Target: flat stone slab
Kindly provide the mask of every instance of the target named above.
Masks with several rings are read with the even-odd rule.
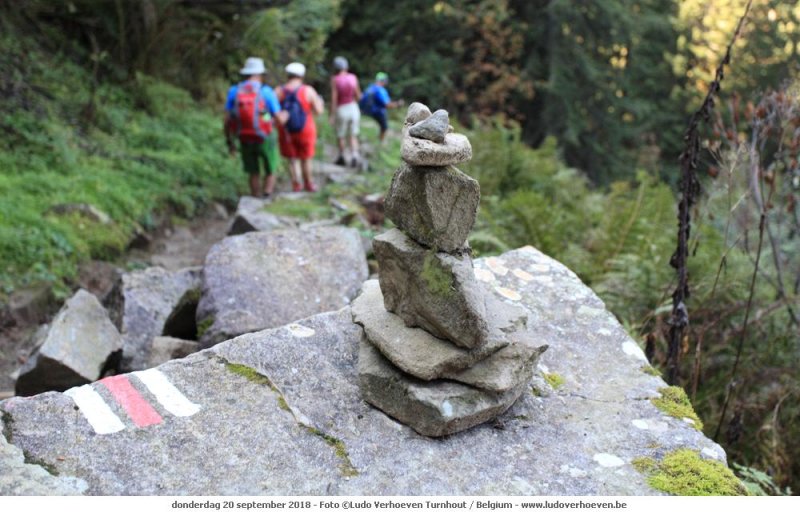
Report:
[[[407,134],[412,137],[428,140],[439,143],[444,142],[445,136],[448,132],[449,126],[449,115],[446,110],[440,109],[435,112],[430,116],[410,126]]]
[[[437,378],[446,372],[458,372],[488,357],[507,345],[508,341],[505,336],[490,336],[486,344],[477,349],[466,349],[434,336],[420,328],[409,328],[399,316],[386,310],[378,281],[371,280],[364,283],[361,294],[354,300],[352,309],[354,321],[364,327],[368,339],[394,364],[405,371],[422,379],[429,380]]]
[[[465,430],[490,420],[508,409],[520,395],[526,386],[527,381],[518,384],[516,388],[500,393],[490,392],[459,383],[443,380],[423,381],[402,373],[387,360],[364,338],[360,344],[358,367],[362,394],[365,400],[424,436],[439,437]]]
[[[109,318],[108,313],[93,294],[81,289],[67,301],[48,327],[36,333],[41,337],[39,346],[20,369],[16,384],[16,394],[21,395],[32,395],[50,390],[62,391],[97,379],[113,354],[118,356],[123,344],[121,336]]]
[[[353,302],[352,309],[354,321],[363,326],[368,340],[395,366],[418,379],[427,380],[446,378],[477,387],[497,392],[506,391],[519,385],[520,381],[529,379],[531,370],[540,352],[535,339],[525,328],[526,310],[495,300],[491,301],[489,309],[493,335],[485,346],[479,349],[466,350],[434,336],[421,329],[407,327],[399,317],[385,310],[380,288],[374,279],[364,283],[361,295]]]
[[[241,334],[281,325],[317,313],[339,309],[349,303],[367,277],[368,268],[360,236],[356,229],[337,226],[249,233],[226,238],[212,247],[207,256],[203,272],[203,289],[197,312],[198,335],[202,346],[207,347]]]
[[[478,182],[454,167],[412,167],[402,163],[393,177],[385,203],[386,216],[401,230],[418,243],[442,251],[451,252],[463,249],[476,218],[480,197],[480,188]]]
[[[160,267],[151,267],[146,269],[123,274],[117,282],[106,300],[110,316],[123,337],[123,353],[120,365],[124,371],[139,370],[148,368],[153,339],[163,334],[165,327],[173,312],[185,302],[188,296],[193,296],[192,301],[197,302],[201,285],[201,270],[198,266],[174,271],[170,271]]]
[[[266,208],[270,204],[270,200],[258,198],[250,196],[243,196],[239,200],[232,224],[228,232],[229,235],[234,235],[241,234],[253,231],[269,231],[277,229],[281,229],[297,227],[297,221],[290,218],[277,216],[268,212]]]
[[[363,330],[352,322],[350,308],[314,316],[286,326],[250,334],[156,368],[181,395],[199,408],[174,409],[183,416],[171,414],[134,373],[129,382],[163,418],[160,423],[137,427],[100,382],[90,385],[125,428],[111,434],[98,434],[70,396],[54,392],[27,399],[13,398],[0,402],[0,427],[28,457],[57,471],[60,478],[73,477],[86,482],[86,494],[145,495],[627,495],[659,494],[631,464],[639,456],[659,459],[672,450],[689,447],[707,458],[725,461],[723,449],[681,419],[666,416],[649,401],[666,385],[661,378],[646,374],[643,353],[597,297],[567,268],[530,247],[474,262],[486,290],[528,310],[528,326],[549,349],[542,356],[534,376],[516,403],[496,420],[438,440],[422,436],[363,401],[356,364]],[[9,494],[21,493],[28,475],[2,467]],[[555,390],[544,383],[543,374],[559,374],[564,383]],[[242,370],[248,366],[266,378]]]
[[[379,279],[386,309],[396,314],[410,327],[418,326],[436,336],[447,340],[458,346],[471,349],[480,347],[488,341],[489,331],[486,315],[485,296],[474,275],[471,258],[466,254],[458,256],[426,249],[397,229],[393,229],[373,238],[373,250],[379,265]]]
[[[461,134],[449,133],[445,136],[444,141],[440,143],[408,136],[405,128],[401,145],[401,159],[411,166],[446,166],[455,165],[469,161],[472,157],[472,147],[467,137]]]

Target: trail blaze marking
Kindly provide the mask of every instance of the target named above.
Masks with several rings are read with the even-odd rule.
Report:
[[[126,375],[118,375],[100,380],[99,382],[109,390],[116,400],[125,410],[128,415],[137,427],[144,427],[159,424],[163,421],[162,417],[157,412],[131,384]]]
[[[72,399],[97,434],[108,434],[117,432],[122,430],[126,427],[119,418],[103,400],[101,396],[88,384],[66,390],[64,394]]]
[[[135,372],[133,373],[147,388],[156,398],[159,403],[169,412],[174,415],[180,417],[192,416],[202,409],[199,405],[192,402],[184,395],[168,380],[164,374],[155,369],[147,369],[149,370]]]

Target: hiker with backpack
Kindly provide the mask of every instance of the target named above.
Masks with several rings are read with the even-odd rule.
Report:
[[[262,59],[250,56],[239,73],[246,77],[245,81],[233,86],[229,90],[225,106],[225,134],[230,154],[234,156],[236,152],[234,136],[238,137],[244,171],[249,175],[249,184],[251,195],[255,197],[269,197],[273,192],[275,184],[275,177],[273,173],[277,168],[279,161],[273,119],[282,117],[280,105],[272,88],[262,82],[266,70]],[[263,185],[260,181],[260,168],[263,164],[264,172]]]
[[[280,101],[281,107],[287,116],[286,122],[279,125],[279,143],[281,155],[288,159],[293,191],[297,192],[303,189],[314,193],[317,189],[311,178],[311,161],[314,156],[317,134],[314,115],[322,114],[324,110],[324,104],[322,99],[312,86],[303,83],[306,70],[305,66],[297,61],[286,66],[287,82],[277,90],[277,96]],[[302,173],[303,187],[299,182]]]
[[[395,108],[403,105],[403,99],[392,101],[385,86],[388,82],[388,74],[384,72],[378,72],[373,83],[366,89],[359,103],[362,112],[376,120],[380,127],[380,142],[383,143],[388,127],[387,108]]]
[[[331,124],[335,126],[338,144],[339,154],[334,164],[346,166],[348,162],[353,168],[358,165],[359,157],[358,140],[360,117],[360,110],[357,102],[361,96],[361,91],[358,79],[355,74],[348,72],[349,64],[347,59],[338,55],[333,62],[336,73],[331,79],[331,111],[330,118]],[[345,151],[346,141],[350,151],[350,159],[345,161]]]

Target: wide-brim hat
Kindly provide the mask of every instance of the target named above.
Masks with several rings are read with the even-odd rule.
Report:
[[[250,57],[246,59],[244,67],[240,70],[240,74],[245,75],[251,75],[262,74],[266,72],[263,60],[260,58],[254,57]]]
[[[301,63],[297,62],[293,62],[284,67],[287,74],[299,77],[304,77],[306,71],[306,67]]]

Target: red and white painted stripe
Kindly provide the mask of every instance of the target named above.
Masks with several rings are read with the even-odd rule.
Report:
[[[100,380],[99,384],[107,389],[115,401],[125,412],[135,426],[140,428],[161,424],[164,420],[148,399],[133,386],[128,375],[118,375]],[[110,434],[126,429],[125,424],[112,410],[99,393],[90,384],[66,390],[65,395],[70,396],[97,434]],[[155,369],[133,373],[155,398],[164,410],[175,416],[182,417],[190,416],[200,411],[201,407],[192,402],[173,385],[164,374]]]

